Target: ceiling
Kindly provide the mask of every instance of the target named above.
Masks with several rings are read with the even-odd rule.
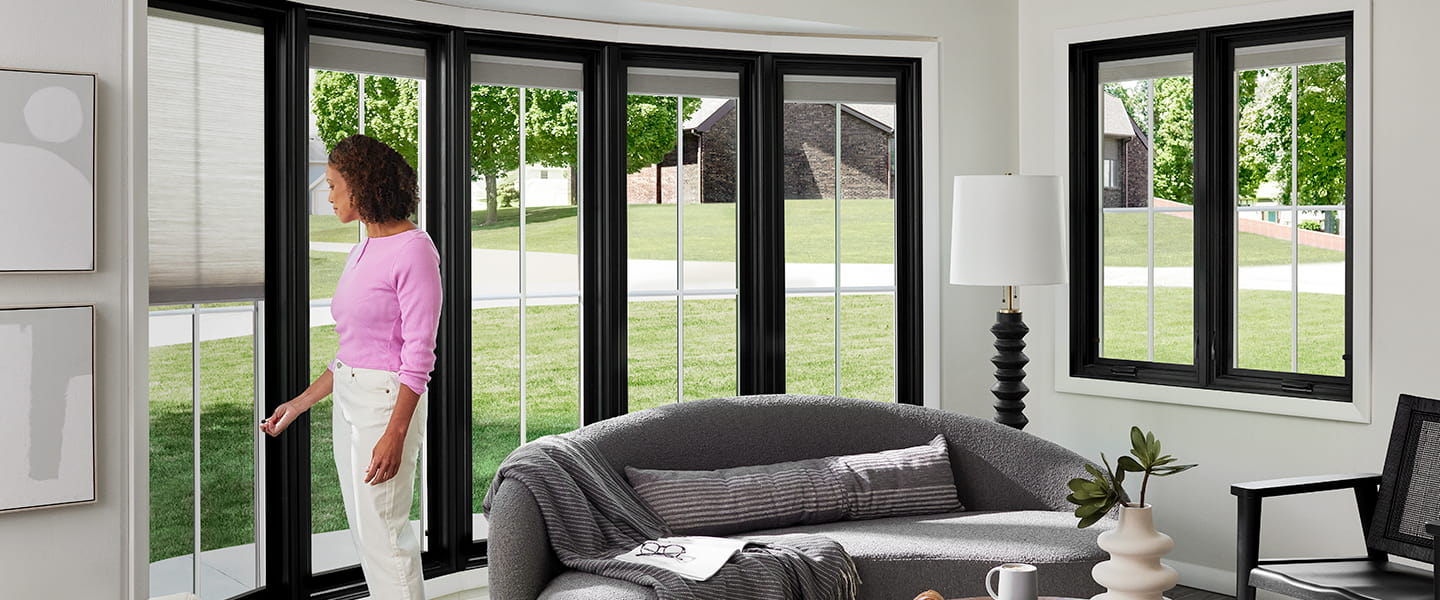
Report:
[[[865,36],[888,36],[894,33],[843,25],[805,20],[774,17],[676,5],[642,0],[422,0],[433,3],[472,9],[609,23],[712,30],[820,35]]]

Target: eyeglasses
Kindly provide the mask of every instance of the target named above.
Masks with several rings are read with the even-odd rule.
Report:
[[[684,545],[674,544],[662,544],[652,541],[647,541],[641,544],[640,549],[636,552],[636,556],[649,556],[656,555],[674,559],[681,562],[686,562],[694,558],[685,555],[686,551]]]

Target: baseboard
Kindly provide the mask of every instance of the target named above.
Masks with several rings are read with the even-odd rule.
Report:
[[[1189,587],[1229,596],[1233,596],[1235,592],[1235,575],[1232,571],[1166,559],[1164,563],[1176,569],[1180,576],[1180,584]]]

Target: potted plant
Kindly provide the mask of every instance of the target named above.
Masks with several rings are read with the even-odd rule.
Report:
[[[1097,582],[1118,596],[1161,600],[1164,592],[1178,583],[1178,574],[1159,560],[1174,547],[1171,537],[1155,530],[1151,506],[1145,500],[1150,478],[1168,476],[1194,468],[1196,464],[1176,464],[1176,458],[1161,453],[1161,444],[1152,433],[1132,427],[1130,431],[1132,446],[1130,455],[1118,457],[1116,464],[1117,470],[1112,470],[1107,458],[1101,454],[1104,471],[1092,465],[1085,465],[1093,479],[1076,478],[1069,481],[1070,495],[1066,498],[1077,506],[1074,514],[1079,518],[1078,527],[1084,528],[1094,524],[1119,504],[1119,522],[1116,528],[1102,533],[1097,540],[1100,547],[1110,553],[1112,559],[1098,563],[1091,573]],[[1132,503],[1122,487],[1126,473],[1143,473],[1139,502]]]

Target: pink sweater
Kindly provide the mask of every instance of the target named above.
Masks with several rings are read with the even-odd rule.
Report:
[[[335,360],[348,366],[398,372],[400,382],[420,394],[424,394],[436,359],[434,353],[441,302],[441,290],[438,253],[427,233],[417,229],[379,238],[368,238],[351,250],[330,306],[339,343]]]

